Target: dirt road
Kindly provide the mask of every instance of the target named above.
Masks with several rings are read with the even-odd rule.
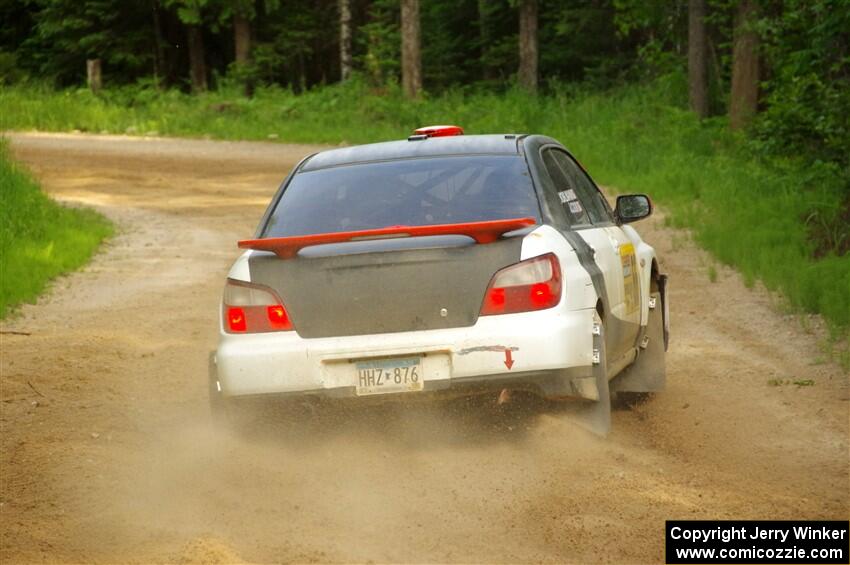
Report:
[[[253,561],[506,562],[662,561],[664,519],[847,518],[850,513],[848,376],[821,356],[816,336],[803,332],[795,319],[778,314],[766,292],[747,290],[733,272],[720,268],[717,282],[709,282],[706,256],[691,245],[684,233],[665,230],[657,217],[641,225],[645,237],[659,249],[663,267],[671,274],[673,340],[668,359],[668,390],[636,409],[615,411],[611,436],[602,440],[582,430],[564,416],[528,401],[501,412],[488,407],[424,406],[332,411],[311,428],[271,429],[254,437],[223,436],[211,427],[206,401],[206,356],[216,343],[218,302],[225,272],[237,252],[235,240],[251,235],[266,203],[287,171],[312,148],[301,146],[69,136],[15,135],[11,146],[56,198],[97,207],[117,222],[121,231],[84,271],[59,281],[49,295],[4,324],[2,339],[0,406],[0,562],[48,561],[219,562]]]

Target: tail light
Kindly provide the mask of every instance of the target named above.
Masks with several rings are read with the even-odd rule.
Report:
[[[257,333],[294,330],[294,327],[281,300],[273,290],[265,286],[228,279],[224,290],[223,301],[223,325],[226,332],[231,333]]]
[[[559,303],[561,298],[561,272],[559,262],[556,256],[550,253],[509,266],[497,272],[493,277],[487,290],[481,310],[481,316],[514,313],[541,310],[553,307]]]

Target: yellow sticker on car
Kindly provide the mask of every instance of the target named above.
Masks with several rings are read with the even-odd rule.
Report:
[[[624,298],[626,313],[634,313],[639,307],[639,286],[635,251],[633,244],[622,244],[619,248],[624,280]]]

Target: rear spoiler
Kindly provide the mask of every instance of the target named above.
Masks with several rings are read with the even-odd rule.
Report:
[[[294,258],[300,249],[311,246],[361,240],[401,237],[435,236],[440,235],[464,235],[473,239],[479,244],[493,243],[505,233],[537,224],[534,218],[526,217],[514,219],[420,226],[392,226],[383,228],[355,231],[284,237],[242,240],[238,242],[238,248],[273,252],[283,259]]]

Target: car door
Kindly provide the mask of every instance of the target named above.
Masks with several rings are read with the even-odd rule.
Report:
[[[604,197],[568,153],[556,147],[543,150],[543,161],[557,188],[559,200],[573,230],[583,238],[594,251],[594,258],[604,277],[609,310],[606,320],[607,342],[610,359],[616,359],[628,352],[634,345],[639,327],[639,296],[636,292],[637,278],[634,248],[614,220],[613,215]]]
[[[623,301],[621,310],[617,312],[618,317],[632,324],[639,326],[640,322],[640,296],[639,275],[634,244],[622,228],[616,221],[613,212],[604,196],[580,165],[568,155],[562,153],[559,158],[559,163],[566,168],[572,167],[576,180],[579,197],[591,203],[590,216],[595,226],[601,226],[605,231],[612,246],[615,263],[620,266],[620,270],[613,269],[611,273],[612,277],[616,276],[622,284]],[[635,327],[635,335],[639,331]],[[567,162],[561,155],[565,155]]]

